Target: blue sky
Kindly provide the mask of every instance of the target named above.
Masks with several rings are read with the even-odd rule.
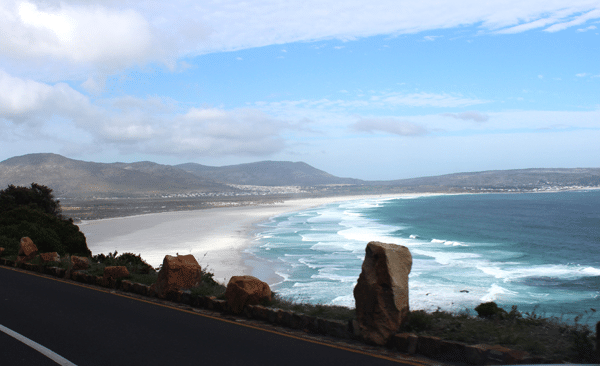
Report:
[[[104,162],[148,160],[166,164],[190,162],[219,166],[265,160],[303,161],[338,176],[383,180],[470,171],[540,167],[600,167],[600,1],[383,1],[199,1],[32,1],[4,0],[0,8],[0,160],[29,153],[52,152],[76,159]]]

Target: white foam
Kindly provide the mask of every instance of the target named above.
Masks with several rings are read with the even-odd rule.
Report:
[[[288,282],[290,278],[290,275],[287,273],[279,271],[275,271],[275,274],[283,278],[284,279],[280,282],[273,285],[277,285],[284,282]]]
[[[465,259],[481,258],[481,255],[473,253],[445,252],[447,251],[429,251],[418,249],[412,249],[413,253],[434,258],[435,261],[443,265],[450,265],[459,264],[463,266],[468,265],[463,262],[464,258]]]
[[[303,264],[312,269],[316,269],[319,268],[318,266],[313,264],[309,262],[311,260],[304,257],[298,260],[298,262]]]
[[[492,284],[486,295],[480,298],[481,301],[485,302],[496,301],[501,299],[503,300],[508,296],[509,297],[517,294],[517,292],[511,291],[496,284]],[[502,295],[504,296],[499,296]]]
[[[349,308],[353,308],[355,307],[355,303],[354,296],[352,295],[345,295],[341,296],[338,296],[332,300],[329,304],[331,305],[344,306]]]
[[[501,268],[499,264],[493,265],[489,264],[485,265],[479,265],[475,268],[498,279],[502,279],[506,282],[531,277],[544,277],[564,279],[575,279],[585,277],[596,276],[600,276],[600,269],[593,267],[584,267],[576,265],[549,264],[547,265],[533,265],[524,263],[517,266],[507,267]]]

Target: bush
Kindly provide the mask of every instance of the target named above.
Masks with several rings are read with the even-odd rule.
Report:
[[[433,322],[433,317],[429,314],[422,310],[415,311],[410,311],[408,315],[407,319],[403,327],[406,331],[413,332],[417,332],[426,330],[430,328]]]
[[[105,266],[125,266],[131,274],[150,274],[155,272],[154,268],[147,263],[142,259],[140,255],[136,255],[132,253],[124,253],[119,256],[117,250],[113,253],[109,253],[108,255],[100,254],[92,257],[92,260],[96,262]]]
[[[10,186],[4,190],[0,191],[0,237],[0,241],[6,245],[7,252],[16,254],[21,237],[30,237],[40,252],[57,252],[62,255],[67,254],[86,256],[91,255],[85,237],[71,219],[64,219],[60,213],[59,201],[54,199],[50,188],[32,183],[31,188]]]
[[[18,207],[26,207],[46,213],[56,217],[62,218],[61,214],[60,201],[54,199],[51,189],[45,186],[34,183],[32,183],[30,188],[26,187],[10,185],[4,190],[0,191],[0,213],[6,212],[14,209]]]
[[[497,317],[503,319],[505,315],[507,315],[506,311],[498,307],[498,305],[494,302],[486,302],[479,305],[474,309],[478,314],[479,317],[484,318],[488,318]]]

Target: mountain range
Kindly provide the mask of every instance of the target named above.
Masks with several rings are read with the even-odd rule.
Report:
[[[355,191],[362,189],[379,192],[392,191],[430,191],[498,189],[542,189],[552,187],[589,186],[600,186],[600,168],[554,169],[528,169],[459,173],[439,176],[387,181],[365,181],[357,179],[337,177],[302,162],[267,161],[219,167],[190,163],[171,166],[146,161],[131,163],[97,163],[70,159],[56,154],[44,153],[18,156],[0,162],[0,188],[11,184],[27,186],[33,182],[45,185],[53,189],[57,197],[140,197],[183,194],[225,194],[234,195],[249,191],[247,186],[290,186],[303,187],[305,193],[333,185]]]

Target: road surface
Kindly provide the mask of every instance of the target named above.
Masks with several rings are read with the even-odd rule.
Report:
[[[197,314],[155,304],[93,288],[0,266],[0,325],[39,345],[69,362],[65,364],[82,366],[129,365],[242,365],[246,366],[257,365],[315,366],[320,365],[397,365],[402,364],[417,366],[424,364],[411,361],[404,363],[316,343]],[[55,365],[59,364],[30,346],[0,330],[0,364],[15,365]]]

